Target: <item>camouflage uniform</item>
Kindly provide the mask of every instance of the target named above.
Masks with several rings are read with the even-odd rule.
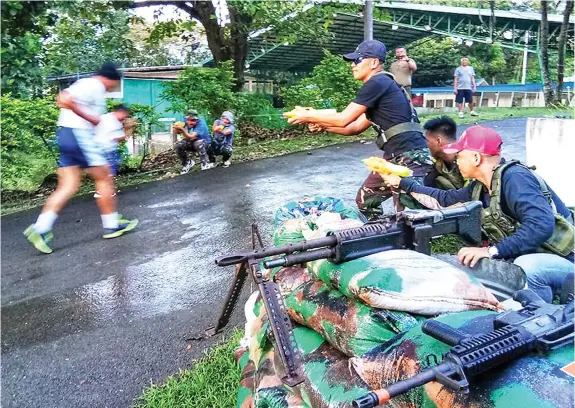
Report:
[[[399,190],[393,190],[387,186],[379,174],[372,172],[363,183],[358,192],[356,198],[356,202],[359,209],[367,218],[372,219],[382,215],[382,210],[381,205],[384,201],[393,196],[396,209],[401,211],[402,207],[415,208],[422,208],[419,204],[407,194],[399,193]],[[431,169],[433,164],[428,147],[404,152],[390,159],[389,162],[396,164],[405,166],[411,169],[413,173],[412,179],[415,179],[419,184],[423,184],[423,179]]]
[[[466,182],[465,178],[461,174],[457,165],[453,164],[452,168],[448,169],[443,160],[437,159],[434,164],[435,169],[437,173],[435,179],[435,183],[438,188],[445,190],[455,189],[459,189],[465,186]]]

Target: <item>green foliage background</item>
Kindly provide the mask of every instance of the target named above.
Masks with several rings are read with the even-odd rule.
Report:
[[[340,57],[338,57],[325,50],[325,56],[319,65],[315,67],[310,75],[294,85],[286,88],[282,91],[282,94],[286,108],[291,109],[297,105],[319,109],[324,108],[334,108],[338,110],[344,109],[354,98],[358,89],[360,88],[361,82],[354,79],[352,74],[350,62],[346,62]]]
[[[37,98],[28,100],[14,99],[9,95],[3,95],[1,99],[1,109],[0,126],[2,130],[1,151],[2,167],[1,188],[13,190],[33,190],[41,184],[45,176],[53,172],[56,167],[57,148],[54,141],[57,120],[59,112],[53,99],[43,99]],[[47,142],[48,146],[44,143],[43,139]]]

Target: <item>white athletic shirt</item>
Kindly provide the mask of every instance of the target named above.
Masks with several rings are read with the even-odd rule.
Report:
[[[96,78],[84,78],[76,82],[66,89],[72,96],[74,100],[81,108],[94,115],[99,116],[105,113],[106,109],[106,90],[104,84]],[[77,115],[72,110],[61,108],[58,122],[58,126],[81,129],[93,129],[94,125]]]
[[[117,118],[114,113],[109,113],[100,117],[100,122],[96,128],[96,138],[101,145],[108,151],[115,150],[118,144],[115,140],[116,139],[124,136],[124,130],[121,122]]]

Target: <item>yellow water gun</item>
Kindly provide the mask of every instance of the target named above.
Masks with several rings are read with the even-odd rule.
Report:
[[[292,111],[285,112],[281,115],[286,118],[292,118],[296,116],[297,112],[302,110],[307,111],[313,111],[318,113],[329,114],[337,113],[337,109],[315,109],[310,107],[306,107],[296,106],[295,107]]]
[[[184,122],[178,121],[179,122],[174,122],[173,125],[174,126],[184,127],[185,126]]]
[[[223,125],[219,125],[215,127],[214,130],[214,131],[219,132],[223,130],[224,128],[224,126]]]
[[[412,171],[407,167],[391,163],[383,158],[373,157],[361,160],[371,171],[376,172],[382,174],[393,174],[402,177],[408,177],[412,175]]]

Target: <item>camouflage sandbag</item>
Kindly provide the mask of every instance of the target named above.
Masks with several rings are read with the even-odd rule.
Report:
[[[493,295],[473,277],[446,263],[415,251],[403,250],[392,250],[379,253],[337,265],[325,260],[309,262],[307,266],[311,274],[348,297],[359,299],[369,306],[382,309],[403,311],[427,316],[460,311],[479,309],[497,310],[500,304]]]
[[[320,238],[326,236],[327,232],[334,231],[362,226],[364,222],[351,218],[342,219],[340,213],[326,213],[319,216],[312,215],[306,217],[287,220],[275,229],[273,235],[273,243],[277,246],[300,242],[304,240],[308,240]]]
[[[574,379],[559,369],[573,360],[573,345],[552,351],[548,356],[527,355],[473,379],[469,394],[456,393],[436,382],[432,382],[393,399],[388,405],[394,407],[439,408],[496,408],[543,407],[548,408],[573,407],[574,393]],[[355,371],[372,387],[378,389],[403,379],[412,377],[423,369],[429,356],[434,355],[440,362],[442,354],[448,352],[448,346],[422,333],[421,326],[416,326],[397,338],[359,357],[349,359]],[[488,311],[470,311],[439,316],[437,320],[456,328],[471,335],[485,333],[492,330],[495,313]]]
[[[330,288],[324,283],[320,281],[310,281],[300,286],[285,298],[285,304],[289,314],[293,320],[312,329],[318,333],[334,347],[348,356],[359,356],[393,338],[398,334],[418,324],[424,317],[417,318],[404,312],[378,310],[365,305],[354,299],[349,298]]]
[[[302,327],[294,327],[294,335],[303,360],[302,371],[304,382],[294,388],[294,393],[300,395],[306,406],[317,408],[351,408],[353,400],[369,392],[369,388],[349,366],[349,362],[347,357],[332,347],[317,333],[310,329]],[[276,373],[280,378],[284,375],[283,366],[277,352],[275,358]]]
[[[290,266],[292,267],[277,268],[271,269],[270,277],[275,281],[279,288],[280,294],[284,297],[290,294],[294,290],[305,283],[313,279],[307,268],[296,266]]]
[[[238,389],[236,401],[236,408],[250,408],[254,406],[253,393],[255,389],[255,365],[253,361],[249,360],[249,353],[247,347],[241,347],[235,350],[235,355],[236,363],[241,371],[241,376],[240,385]]]
[[[300,396],[295,394],[291,388],[283,384],[281,380],[276,373],[275,367],[274,352],[274,348],[270,348],[263,356],[255,373],[255,381],[256,383],[254,397],[254,407],[261,408],[308,408]]]
[[[342,218],[349,218],[358,220],[364,223],[368,220],[355,208],[347,205],[341,200],[337,198],[316,196],[318,197],[308,198],[296,201],[290,201],[276,211],[274,218],[275,227],[279,226],[284,222],[291,219],[302,218],[312,215],[320,215],[325,212],[341,213]]]

